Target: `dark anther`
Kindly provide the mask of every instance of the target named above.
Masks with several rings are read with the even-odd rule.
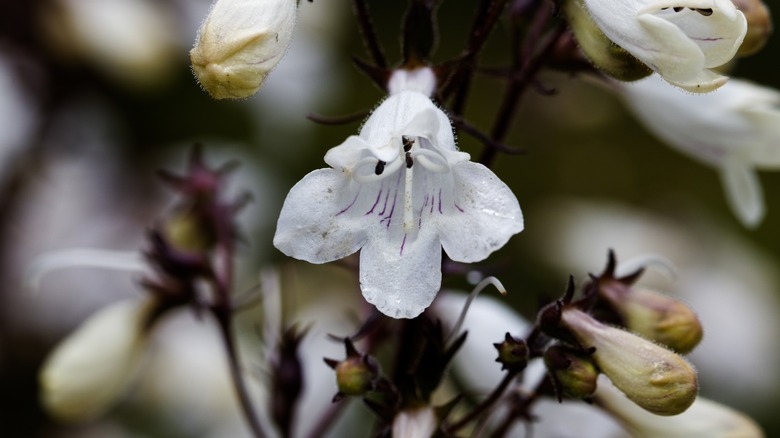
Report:
[[[411,155],[411,152],[407,151],[405,155],[406,165],[407,168],[411,168],[413,164],[413,159]]]
[[[679,12],[683,10],[685,8],[683,7],[673,7],[674,12]]]
[[[379,160],[376,165],[375,170],[375,174],[377,175],[381,175],[383,172],[385,168],[386,162]]]
[[[402,141],[403,147],[405,152],[409,153],[413,144],[414,144],[414,140],[408,137],[404,136],[402,136]],[[407,167],[411,167],[411,165],[407,165]],[[408,163],[408,158],[407,161]]]
[[[713,9],[709,8],[704,9],[700,8],[696,9],[693,9],[697,12],[706,17],[709,16],[711,16],[713,13]]]

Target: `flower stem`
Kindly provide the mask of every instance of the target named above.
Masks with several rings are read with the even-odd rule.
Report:
[[[387,64],[385,57],[380,45],[371,19],[368,10],[367,5],[365,0],[353,0],[353,5],[360,27],[362,36],[373,61],[377,67],[386,68]]]
[[[237,396],[243,413],[251,430],[252,434],[255,438],[263,438],[266,436],[261,425],[248,392],[242,372],[235,339],[232,333],[231,326],[232,312],[229,311],[225,312],[215,310],[215,314],[226,349],[227,358],[233,384]]]
[[[485,411],[493,406],[500,398],[506,389],[513,380],[518,375],[519,371],[508,371],[502,380],[489,396],[473,409],[466,415],[456,422],[446,427],[447,433],[453,433],[462,428],[474,420]]]

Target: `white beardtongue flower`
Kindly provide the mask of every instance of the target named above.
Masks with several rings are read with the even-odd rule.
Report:
[[[653,438],[657,437],[674,438],[763,438],[764,434],[760,427],[750,418],[743,414],[728,407],[706,399],[698,397],[686,411],[676,416],[657,416],[628,401],[607,379],[601,378],[598,383],[598,388],[595,398],[595,403],[617,418],[635,438]]]
[[[51,416],[63,421],[75,422],[93,419],[107,410],[124,394],[134,375],[142,355],[146,329],[150,318],[156,308],[156,299],[152,297],[145,300],[131,300],[119,302],[102,309],[91,316],[74,332],[61,342],[45,361],[39,375],[42,406]]]
[[[274,245],[288,256],[314,263],[324,263],[345,257],[360,250],[360,284],[364,297],[386,315],[397,318],[414,318],[430,305],[441,285],[441,249],[453,260],[468,263],[483,260],[523,229],[523,217],[517,200],[509,188],[483,165],[469,161],[469,154],[457,150],[449,118],[424,94],[404,88],[393,93],[377,107],[362,127],[359,136],[352,136],[326,153],[325,161],[332,167],[311,172],[292,188],[286,199],[278,221]]]
[[[734,79],[715,92],[704,95],[691,95],[667,86],[654,75],[646,79],[628,84],[619,84],[618,88],[628,106],[642,123],[652,132],[671,146],[696,159],[719,169],[730,207],[742,223],[750,227],[758,225],[763,218],[765,209],[760,181],[754,169],[780,169],[780,92],[745,81]]]
[[[584,0],[585,5],[595,21],[607,37],[651,68],[672,84],[692,92],[708,92],[724,84],[728,78],[708,69],[720,66],[730,61],[739,48],[747,31],[746,19],[730,0],[626,0],[622,1],[604,0]]]
[[[193,70],[202,87],[215,99],[248,97],[256,93],[269,73],[279,62],[285,53],[292,39],[296,18],[296,0],[216,0],[200,29],[194,47],[190,53]]]

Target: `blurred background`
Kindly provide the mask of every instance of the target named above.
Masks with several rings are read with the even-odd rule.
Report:
[[[165,213],[173,198],[155,176],[158,168],[182,171],[193,143],[203,143],[208,162],[241,161],[229,189],[252,192],[253,201],[240,217],[248,242],[242,247],[238,285],[251,288],[263,267],[287,261],[271,245],[276,218],[288,189],[309,171],[324,166],[322,155],[358,129],[359,122],[336,126],[321,126],[305,118],[310,113],[338,116],[371,109],[383,94],[352,66],[351,55],[366,57],[349,2],[330,0],[301,1],[295,39],[288,53],[256,97],[238,101],[215,101],[200,89],[191,72],[187,55],[211,2],[204,0],[0,0],[0,223],[0,414],[0,435],[7,437],[241,436],[246,431],[227,424],[236,414],[222,368],[221,350],[213,331],[186,315],[160,329],[151,366],[157,367],[123,406],[106,419],[87,425],[60,425],[48,419],[38,406],[37,372],[48,351],[87,316],[108,303],[139,294],[138,273],[80,267],[49,271],[34,288],[29,285],[30,266],[42,256],[77,247],[136,253],[145,247],[145,230]],[[729,211],[717,172],[663,145],[637,123],[615,97],[573,76],[543,71],[540,81],[557,92],[550,97],[531,92],[524,97],[507,143],[529,149],[525,156],[500,156],[493,170],[513,189],[523,209],[527,229],[485,263],[506,267],[497,273],[510,292],[509,302],[530,317],[538,303],[562,293],[569,272],[581,282],[604,267],[608,247],[615,249],[620,260],[651,253],[666,257],[677,269],[676,279],[650,273],[644,283],[683,298],[699,312],[705,326],[705,340],[690,358],[700,371],[703,395],[746,412],[762,424],[769,437],[780,434],[776,408],[780,403],[780,327],[775,316],[780,310],[780,172],[761,172],[768,214],[756,230],[744,229]],[[460,53],[473,17],[473,2],[445,1],[439,9],[439,39],[434,61],[446,61]],[[465,115],[475,125],[489,131],[504,84],[494,77],[477,76]],[[380,38],[392,63],[400,59],[399,32],[403,9],[397,2],[369,1]],[[780,88],[776,59],[780,44],[774,37],[762,52],[733,66],[732,75]],[[487,68],[508,65],[507,23],[499,22],[480,61]],[[297,269],[299,286],[337,275],[322,267]],[[461,133],[459,147],[477,157],[482,144]],[[449,278],[445,287],[471,288],[464,278]],[[351,283],[347,289],[348,299],[362,300]],[[326,294],[319,285],[310,291]]]

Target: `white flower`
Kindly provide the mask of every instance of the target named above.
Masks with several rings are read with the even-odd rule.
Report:
[[[116,303],[101,310],[90,317],[52,352],[43,365],[40,373],[41,399],[43,406],[49,414],[63,421],[85,421],[96,417],[112,406],[124,393],[132,378],[141,356],[143,342],[146,338],[144,332],[151,313],[156,308],[152,298],[143,301],[131,300]]]
[[[730,206],[742,222],[748,226],[755,226],[763,219],[764,205],[761,184],[753,168],[768,169],[780,169],[780,92],[744,81],[734,79],[716,92],[704,95],[691,95],[664,85],[660,79],[654,75],[644,80],[619,86],[626,103],[638,118],[654,133],[670,145],[694,158],[713,166],[720,171]]]
[[[403,410],[398,413],[393,420],[392,429],[392,438],[430,438],[439,426],[433,409],[429,406],[422,406],[422,407]]]
[[[363,126],[359,136],[351,136],[342,144],[328,151],[324,159],[332,168],[313,171],[292,188],[281,211],[273,244],[287,255],[314,263],[324,263],[345,257],[361,249],[360,283],[364,297],[382,312],[392,317],[411,318],[420,314],[432,301],[441,285],[441,248],[454,260],[461,262],[476,262],[484,259],[523,229],[523,219],[519,205],[511,190],[483,165],[469,161],[469,155],[457,150],[449,119],[427,96],[416,91],[402,90],[390,96],[376,109]]]
[[[57,0],[44,4],[41,17],[43,35],[47,42],[65,57],[82,59],[91,63],[125,85],[141,87],[151,87],[162,84],[178,69],[177,58],[180,49],[177,40],[177,25],[175,18],[165,3],[152,0]]]
[[[255,93],[262,85],[269,72],[278,64],[291,42],[296,19],[296,0],[216,0],[200,29],[194,47],[190,53],[193,69],[202,87],[216,99],[248,97]]]
[[[583,0],[594,20],[607,37],[664,77],[670,83],[692,92],[705,92],[713,90],[724,84],[727,78],[709,70],[730,61],[740,46],[747,31],[746,19],[730,0],[626,0],[622,1],[604,0]]]
[[[631,433],[633,437],[642,438],[662,437],[673,438],[762,438],[764,435],[759,426],[751,419],[743,414],[728,407],[700,397],[683,413],[675,416],[667,417],[655,415],[642,409],[630,402],[605,378],[600,378],[596,398],[597,404],[618,418]]]

